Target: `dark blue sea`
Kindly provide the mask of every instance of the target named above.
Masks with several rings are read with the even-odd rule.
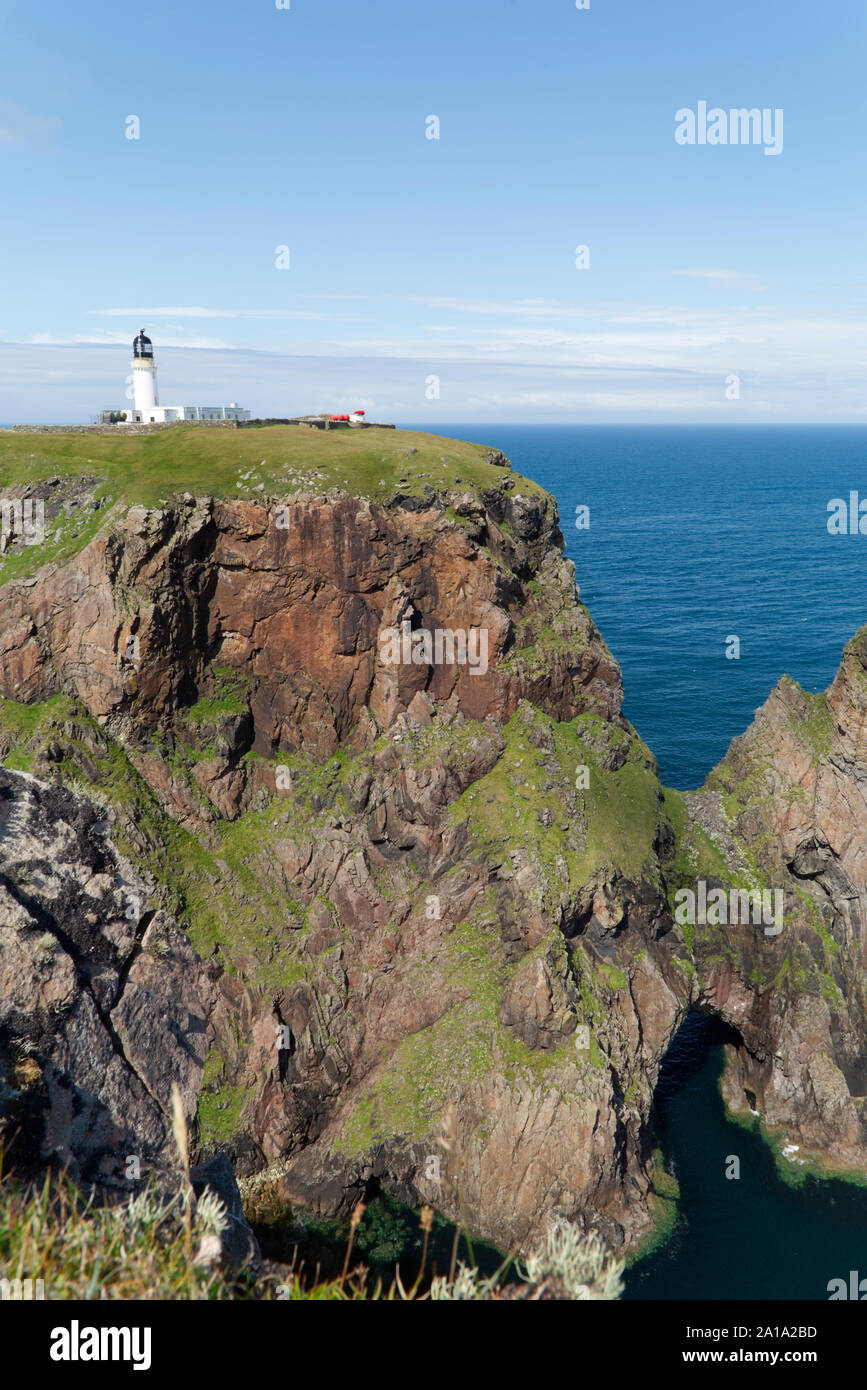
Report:
[[[537,481],[557,497],[569,556],[574,560],[582,597],[623,670],[627,715],[657,756],[663,783],[683,789],[698,787],[785,672],[810,691],[824,689],[834,677],[843,645],[867,619],[867,536],[831,536],[827,528],[829,500],[858,489],[867,500],[867,427],[690,427],[462,425],[436,428],[446,435],[490,442],[511,457],[514,468]],[[578,505],[590,506],[590,529],[577,531],[573,521]],[[726,659],[726,638],[740,638],[740,659]]]
[[[554,493],[583,599],[623,670],[627,715],[657,756],[665,784],[684,789],[699,786],[785,672],[811,692],[826,688],[835,674],[843,646],[867,619],[867,536],[829,535],[828,502],[856,490],[867,499],[867,427],[561,427],[456,425],[436,428],[445,435],[489,443],[507,453],[516,469]],[[827,1282],[857,1269],[867,1279],[867,1192],[850,1184],[809,1179],[796,1190],[779,1181],[768,1146],[727,1119],[717,1087],[723,1046],[719,1024],[692,1017],[672,1045],[657,1094],[656,1137],[682,1189],[678,1223],[670,1242],[629,1271],[625,1296],[630,1299],[828,1299]],[[590,529],[575,530],[576,506],[590,507]],[[741,1157],[740,1180],[724,1176],[729,1155]],[[740,640],[740,659],[726,659],[726,644],[733,635]]]

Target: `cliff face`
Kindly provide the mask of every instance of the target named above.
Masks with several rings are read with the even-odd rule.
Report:
[[[42,784],[21,773],[0,771],[0,1109],[11,1160],[33,1165],[52,1157],[82,1176],[109,1181],[124,1174],[128,1157],[148,1167],[159,1165],[167,1143],[172,1084],[177,1083],[188,1120],[195,1117],[211,988],[200,961],[174,919],[148,906],[149,886],[115,850],[109,838],[112,816],[64,788]]]
[[[409,707],[422,712],[433,703],[476,719],[506,720],[524,697],[564,720],[589,707],[612,719],[623,701],[618,669],[584,610],[573,603],[573,568],[561,555],[552,502],[499,489],[453,498],[453,521],[439,508],[377,507],[356,498],[298,499],[286,504],[189,500],[175,509],[130,508],[117,528],[99,536],[71,564],[3,593],[3,693],[28,704],[67,689],[131,746],[152,731],[185,733],[184,708],[215,695],[220,673],[245,687],[243,719],[226,719],[218,737],[226,757],[213,759],[215,783],[237,755],[250,750],[265,759],[281,749],[307,749],[325,759],[342,743],[365,746],[371,716],[384,728]],[[414,628],[486,631],[487,660],[461,664],[383,665],[378,633],[408,620]]]
[[[271,1185],[288,1201],[336,1213],[378,1186],[431,1205],[505,1247],[524,1243],[552,1212],[597,1226],[614,1246],[635,1241],[649,1226],[652,1094],[661,1058],[691,1004],[723,1013],[743,1037],[728,1073],[731,1099],[754,1093],[765,1116],[853,1160],[860,1152],[858,1039],[864,1037],[860,984],[858,793],[863,751],[849,713],[863,697],[857,670],[839,676],[824,713],[797,714],[801,694],[782,686],[703,792],[688,798],[661,791],[652,756],[622,717],[620,671],[579,599],[551,499],[492,460],[476,487],[398,488],[382,499],[297,487],[259,498],[189,496],[157,506],[118,507],[75,556],[0,587],[0,757],[38,780],[5,774],[0,869],[8,896],[0,932],[0,1055],[7,1117],[26,1114],[42,1157],[74,1155],[84,1171],[118,1176],[133,1140],[159,1163],[172,1079],[196,1108],[201,1155],[225,1148],[249,1186]],[[797,914],[781,935],[675,925],[673,892],[699,874],[716,883],[736,875],[784,876]],[[383,664],[381,633],[407,624],[410,632],[487,633],[487,662]],[[99,1124],[65,1118],[83,1104],[97,1107]],[[78,901],[94,878],[102,894],[84,911]],[[106,1058],[100,1089],[84,1056]],[[70,886],[45,887],[64,862]],[[110,818],[87,808],[86,795],[111,808]],[[40,1002],[27,1008],[16,979]],[[107,822],[94,839],[86,817]],[[59,941],[50,957],[37,935]]]
[[[398,491],[382,505],[342,494],[262,500],[186,498],[174,505],[121,512],[75,558],[0,589],[6,757],[41,778],[100,788],[118,809],[112,836],[151,879],[150,903],[182,921],[208,969],[207,1039],[191,1048],[203,1073],[198,1119],[203,1151],[227,1145],[242,1176],[279,1183],[285,1198],[335,1211],[375,1183],[437,1207],[505,1245],[524,1241],[552,1210],[598,1219],[616,1244],[643,1228],[650,1166],[645,1127],[657,1062],[679,1018],[687,981],[665,940],[669,926],[658,856],[670,839],[652,758],[622,718],[620,671],[579,600],[551,499],[498,466],[484,488],[409,496]],[[407,623],[412,631],[487,632],[487,662],[383,665],[380,633]]]
[[[784,908],[781,932],[747,941],[741,929],[706,934],[700,948],[704,953],[704,997],[737,1027],[745,1043],[732,1055],[724,1086],[732,1108],[744,1110],[748,1092],[766,1125],[830,1166],[864,1166],[867,1150],[864,1110],[867,1093],[867,1015],[864,930],[867,895],[867,768],[864,730],[867,705],[867,628],[847,646],[836,678],[826,694],[809,695],[785,677],[691,805],[696,818],[708,827],[731,864],[747,865],[752,879],[779,891]]]

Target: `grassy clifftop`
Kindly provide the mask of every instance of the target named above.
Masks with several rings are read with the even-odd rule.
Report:
[[[546,496],[538,485],[488,461],[493,447],[418,432],[375,428],[326,431],[290,425],[224,430],[190,426],[144,435],[84,433],[0,433],[0,500],[25,496],[45,499],[46,534],[42,544],[0,546],[0,584],[27,577],[47,563],[68,564],[108,522],[133,505],[157,507],[186,492],[201,497],[257,500],[343,493],[386,505],[392,498],[440,497],[448,509],[449,499],[468,494],[474,497],[503,484],[528,499]]]
[[[148,435],[0,433],[0,487],[34,484],[58,475],[99,475],[113,500],[152,506],[173,493],[183,492],[220,497],[282,495],[300,490],[327,491],[340,488],[375,501],[385,501],[397,488],[409,495],[422,493],[426,484],[439,492],[461,488],[479,492],[503,480],[503,470],[487,462],[492,447],[412,431],[377,429],[321,431],[294,426],[265,426],[251,429],[229,430],[183,427]],[[541,492],[537,485],[520,478],[521,488],[534,494]]]

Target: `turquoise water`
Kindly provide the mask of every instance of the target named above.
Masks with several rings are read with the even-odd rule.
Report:
[[[437,427],[448,436],[486,441],[508,453],[515,467],[554,493],[582,597],[623,670],[627,715],[659,759],[661,778],[667,785],[690,789],[701,784],[784,672],[812,691],[826,688],[837,670],[843,645],[867,619],[867,535],[832,537],[827,530],[828,502],[858,489],[867,499],[867,427],[464,427]],[[717,1082],[722,1063],[722,1024],[690,1017],[669,1051],[657,1095],[656,1127],[667,1165],[681,1184],[680,1220],[672,1240],[629,1272],[627,1299],[828,1299],[827,1282],[856,1270],[867,1279],[867,1192],[846,1183],[809,1180],[795,1190],[780,1181],[762,1139],[726,1120]],[[577,505],[590,506],[590,530],[577,532],[573,519]],[[725,659],[726,639],[740,637],[740,660]],[[740,1179],[725,1178],[727,1157],[740,1157]]]
[[[791,1188],[777,1177],[772,1154],[759,1135],[727,1120],[717,1084],[722,1067],[725,1025],[692,1015],[671,1047],[657,1088],[655,1124],[667,1169],[675,1175],[680,1187],[679,1220],[673,1238],[627,1273],[625,1299],[732,1299],[755,1300],[828,1299],[828,1282],[855,1270],[867,1279],[867,1192],[851,1183],[805,1178],[803,1187]],[[736,1169],[730,1159],[739,1159],[739,1178],[725,1176]]]

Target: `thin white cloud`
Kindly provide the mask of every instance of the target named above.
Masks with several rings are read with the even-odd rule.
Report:
[[[29,336],[25,341],[33,345],[65,347],[84,346],[123,346],[131,350],[131,341],[128,333],[114,332],[107,332],[102,334],[79,334],[65,338],[49,333],[36,333]],[[232,350],[234,345],[221,339],[201,337],[190,337],[181,335],[160,337],[160,347],[176,348]]]
[[[587,411],[601,412],[615,416],[619,412],[644,412],[648,414],[687,412],[696,408],[696,393],[687,389],[676,390],[661,388],[639,390],[625,385],[621,390],[561,389],[516,390],[506,393],[491,391],[473,396],[473,403],[479,406],[486,405],[495,409],[525,409],[529,411],[551,411],[560,415],[573,413],[578,416]]]
[[[208,309],[182,333],[183,310],[163,311],[155,338],[166,398],[205,399],[221,381],[220,399],[237,400],[257,412],[278,415],[357,404],[357,399],[375,397],[380,418],[426,419],[615,418],[680,419],[864,419],[864,365],[867,360],[867,322],[855,312],[792,314],[758,300],[738,304],[732,295],[724,308],[598,304],[575,324],[519,312],[487,319],[482,314],[375,333],[348,327],[287,328],[276,321],[264,327],[215,323],[223,314]],[[18,417],[25,407],[24,378],[8,376],[26,362],[33,381],[30,418],[40,419],[46,378],[39,361],[57,361],[57,381],[93,378],[77,399],[93,411],[111,405],[128,364],[132,333],[153,311],[117,310],[91,333],[33,334],[30,347],[1,348],[7,378],[0,377],[0,421]],[[441,403],[431,407],[424,393],[431,372],[442,377]],[[741,396],[734,406],[725,393],[731,373],[741,378]],[[208,336],[214,328],[225,331],[234,341]]]
[[[582,421],[653,420],[734,423],[753,421],[846,420],[860,423],[865,417],[863,374],[854,367],[849,343],[826,341],[830,359],[818,365],[783,356],[790,339],[787,322],[779,321],[779,339],[750,351],[726,347],[724,368],[709,354],[682,351],[674,365],[637,352],[637,366],[625,359],[607,364],[571,354],[559,360],[548,348],[525,362],[475,358],[461,361],[428,352],[417,356],[290,354],[246,349],[197,351],[179,346],[161,362],[161,388],[165,400],[236,400],[262,417],[361,406],[381,420],[423,422],[434,432],[441,421]],[[123,348],[79,343],[71,346],[0,343],[0,421],[82,421],[104,408],[122,405],[129,347],[124,338]],[[734,402],[726,396],[726,377],[732,370],[741,377],[741,398]],[[429,372],[441,375],[442,397],[434,403],[426,398]],[[802,321],[800,328],[819,331],[822,321]],[[863,345],[853,360],[865,357]]]
[[[537,298],[526,298],[514,300],[499,300],[482,297],[476,298],[425,296],[410,296],[406,302],[463,313],[528,316],[542,318],[587,316],[588,310],[553,300]]]
[[[737,306],[726,310],[635,307],[577,328],[566,324],[545,324],[522,318],[512,321],[465,323],[460,330],[434,334],[433,328],[369,335],[346,332],[319,337],[299,332],[256,335],[256,342],[179,332],[166,321],[156,338],[157,350],[190,348],[267,353],[284,360],[304,356],[474,363],[511,363],[515,365],[670,371],[712,375],[753,371],[768,380],[810,372],[836,372],[841,381],[867,357],[867,323],[855,317],[792,317],[776,310]],[[131,332],[129,327],[63,337],[42,333],[30,335],[29,342],[53,345],[121,345],[129,351]],[[129,317],[136,328],[147,319]]]
[[[350,316],[304,310],[228,310],[196,306],[190,307],[169,306],[165,307],[130,308],[113,308],[88,311],[90,315],[138,319],[177,318],[182,319],[199,318],[271,320],[344,321]]]
[[[682,328],[707,322],[708,314],[706,310],[689,309],[680,307],[643,307],[620,311],[607,316],[605,320],[606,324],[621,325],[665,325]],[[718,322],[720,317],[718,313],[712,317]]]
[[[39,115],[8,101],[0,101],[0,151],[50,152],[56,142],[56,136],[62,124],[60,119]]]
[[[673,269],[672,274],[676,276],[701,280],[714,284],[745,289],[750,292],[760,292],[763,288],[755,274],[738,270],[718,268]]]

